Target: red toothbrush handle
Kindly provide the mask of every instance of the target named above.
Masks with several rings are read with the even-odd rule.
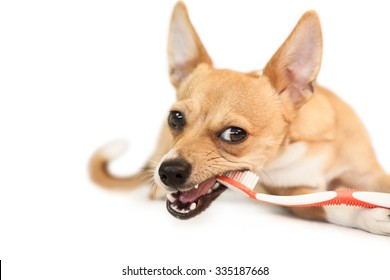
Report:
[[[307,206],[325,206],[340,205],[355,206],[367,208],[375,208],[380,207],[380,206],[366,202],[359,200],[354,197],[353,198],[353,193],[359,192],[359,190],[347,189],[341,189],[339,190],[334,190],[337,194],[335,198],[326,201],[315,203],[304,205]]]
[[[227,176],[220,176],[219,179],[224,184],[231,187],[234,190],[241,191],[251,198],[267,203],[281,206],[292,207],[302,207],[325,206],[343,205],[367,208],[385,208],[390,209],[390,194],[364,191],[349,189],[342,189],[333,191],[315,192],[306,194],[287,196],[282,196],[257,193],[253,190],[240,182]]]

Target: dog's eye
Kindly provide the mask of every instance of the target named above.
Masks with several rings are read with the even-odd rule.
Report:
[[[185,123],[185,119],[183,114],[181,112],[177,111],[171,111],[168,117],[168,123],[172,129],[181,131],[184,127]]]
[[[239,143],[245,140],[247,136],[247,135],[246,131],[240,128],[236,127],[229,127],[220,134],[219,137],[226,142],[231,143],[235,143],[233,144]]]

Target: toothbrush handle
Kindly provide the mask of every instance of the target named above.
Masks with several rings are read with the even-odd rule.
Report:
[[[390,208],[390,194],[386,193],[373,192],[363,191],[348,189],[344,189],[340,190],[333,191],[337,194],[334,198],[326,201],[311,204],[306,206],[322,206],[339,205],[356,206],[366,208],[375,208],[379,207],[384,208]]]
[[[233,190],[243,193],[249,197],[256,200],[267,203],[281,206],[294,207],[326,206],[335,205],[357,206],[365,208],[386,208],[390,209],[390,193],[385,193],[364,191],[348,189],[332,191],[316,192],[307,194],[287,196],[272,195],[261,193],[257,193],[252,189],[232,178],[224,176],[219,176],[217,180],[218,181]]]
[[[344,190],[328,191],[305,194],[301,195],[285,196],[278,196],[258,193],[255,195],[255,199],[272,204],[275,204],[280,206],[297,207],[326,206],[339,205],[356,206],[366,208],[386,208],[390,209],[390,193],[384,193],[363,191],[346,189]]]
[[[336,205],[345,204],[345,205],[358,206],[366,208],[378,208],[376,207],[385,208],[390,208],[390,193],[373,192],[356,190],[344,189],[346,190],[336,190],[337,196],[333,199],[331,203],[335,203]],[[332,205],[330,204],[324,204],[327,205]]]

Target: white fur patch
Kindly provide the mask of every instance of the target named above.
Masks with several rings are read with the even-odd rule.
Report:
[[[264,184],[275,187],[293,187],[302,186],[319,188],[324,189],[326,188],[326,179],[324,173],[324,169],[326,161],[326,155],[314,155],[308,156],[306,155],[307,149],[307,144],[300,142],[292,144],[286,148],[286,150],[271,162],[266,165],[263,170],[265,174],[261,179]]]
[[[169,160],[177,158],[178,154],[177,156],[177,152],[175,148],[172,148],[169,152],[164,155],[160,163],[166,160]]]
[[[126,140],[116,140],[114,141],[113,141],[100,148],[100,150],[101,154],[105,157],[110,160],[116,159],[117,158],[125,153],[128,147],[128,144]]]
[[[373,208],[373,209],[357,207],[347,206],[342,205],[340,206],[325,206],[324,209],[326,213],[328,221],[332,223],[348,227],[358,228],[372,233],[386,235],[390,235],[390,210],[382,208]]]

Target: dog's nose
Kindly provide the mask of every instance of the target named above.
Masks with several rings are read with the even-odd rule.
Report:
[[[165,185],[174,188],[179,188],[184,185],[190,174],[192,168],[191,164],[184,160],[180,159],[174,159],[176,160],[171,160],[163,162],[160,167],[158,173],[161,180]]]

